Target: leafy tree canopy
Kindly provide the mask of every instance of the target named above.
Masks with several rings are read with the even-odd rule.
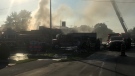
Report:
[[[6,28],[11,28],[16,31],[26,31],[28,27],[29,21],[30,23],[31,16],[31,12],[30,12],[26,10],[22,10],[18,13],[16,12],[12,12],[7,18],[4,25],[2,26],[4,27],[3,30],[8,29]]]
[[[99,23],[95,25],[93,31],[94,32],[96,32],[98,37],[98,38],[102,38],[104,42],[105,41],[107,40],[107,38],[108,34],[113,33],[115,33],[110,29],[109,29],[105,23]]]

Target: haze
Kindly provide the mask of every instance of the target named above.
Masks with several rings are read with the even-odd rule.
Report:
[[[52,0],[52,8],[53,22],[53,26],[59,26],[60,24],[60,20],[65,21],[67,22],[67,26],[70,27],[85,25],[88,25],[92,27],[96,24],[99,23],[106,23],[110,29],[111,28],[114,32],[119,32],[119,33],[123,32],[123,30],[120,23],[110,2],[108,1],[110,0],[93,0],[95,1],[91,0]],[[32,29],[36,29],[35,25],[37,25],[36,21],[38,21],[42,24],[39,25],[49,27],[49,0],[31,0],[27,1],[21,0],[18,1],[14,0],[1,0],[0,7],[0,24],[2,25],[6,19],[7,16],[11,14],[11,12],[18,12],[24,9],[32,12],[33,20],[35,24],[31,24],[30,27]],[[135,23],[134,24],[135,16],[135,5],[134,0],[116,0],[117,4],[124,19],[128,28],[129,29],[134,27]],[[39,1],[43,1],[46,2],[42,4],[44,4],[44,8],[47,8],[45,9],[40,9]],[[40,14],[44,15],[40,17],[37,16]]]

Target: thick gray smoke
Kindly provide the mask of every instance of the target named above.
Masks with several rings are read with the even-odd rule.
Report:
[[[29,30],[34,29],[38,29],[38,27],[42,25],[42,26],[49,27],[50,22],[49,17],[50,19],[49,7],[48,9],[49,0],[40,0],[38,8],[33,14],[32,17],[33,15],[32,21],[31,19],[31,23],[29,27]]]
[[[48,7],[49,5],[49,0],[40,0],[39,2],[39,6],[37,10],[33,12],[32,16],[33,18],[32,19],[29,27],[28,30],[34,29],[38,29],[39,25],[40,26],[50,27],[50,8]],[[72,17],[73,16],[73,12],[72,9],[65,5],[61,5],[58,9],[55,10],[57,11],[52,12],[52,22],[53,26],[58,25],[60,25],[60,20],[68,19]]]
[[[90,26],[93,26],[98,23],[106,23],[110,29],[111,28],[113,30],[115,31],[113,32],[124,32],[119,20],[118,19],[118,18],[115,11],[114,12],[114,7],[113,9],[112,5],[110,1],[112,0],[98,0],[90,1],[86,0],[88,3],[88,5],[85,5],[84,10],[82,8],[81,12],[82,10],[81,18],[77,20],[76,19],[76,23],[77,25],[82,24],[86,24]],[[134,24],[135,17],[134,12],[135,14],[135,4],[131,2],[135,2],[134,0],[115,0],[119,10],[120,10],[121,14],[122,15],[125,22],[128,28],[132,28]]]
[[[56,10],[53,14],[53,25],[60,25],[60,21],[62,20],[66,20],[71,19],[73,18],[74,14],[73,10],[68,6],[66,5],[62,5],[57,9]]]
[[[88,5],[85,6],[83,10],[82,8],[82,12],[81,17],[79,20],[78,19],[76,23],[79,24],[83,24],[81,23],[86,24],[90,24],[88,25],[93,26],[97,23],[101,23],[100,22],[104,21],[104,19],[106,19],[111,11],[113,9],[110,9],[111,5],[111,4],[107,2],[108,3],[95,2],[87,1],[89,2]]]
[[[60,20],[67,20],[74,19],[72,18],[77,19],[73,21],[75,21],[73,24],[75,23],[78,27],[79,28],[79,26],[86,24],[90,24],[90,26],[92,26],[97,23],[101,21],[99,20],[101,20],[107,17],[108,13],[110,12],[107,12],[111,10],[109,10],[110,8],[110,3],[102,3],[94,2],[90,2],[89,4],[84,7],[84,9],[78,9],[82,12],[78,12],[81,18],[77,18],[79,19],[73,18],[75,17],[76,11],[72,11],[74,10],[72,9],[68,6],[66,5],[62,5],[58,8],[52,13],[52,18],[53,26],[58,25],[60,24]],[[38,29],[38,26],[42,26],[49,27],[50,23],[50,12],[48,7],[49,3],[49,0],[40,0],[39,2],[39,6],[37,10],[33,13],[33,17],[31,21],[31,23],[29,29]],[[79,33],[79,31],[81,32],[83,31],[80,29],[76,29],[78,30]],[[85,29],[83,32],[86,32]]]
[[[60,25],[60,20],[65,20],[63,21],[70,20],[70,24],[74,25],[74,24],[78,27],[82,25],[87,25],[91,27],[98,23],[106,23],[110,29],[115,29],[116,32],[120,30],[123,30],[117,17],[113,7],[112,6],[111,2],[109,2],[111,0],[101,0],[95,1],[97,0],[91,1],[86,0],[87,2],[85,3],[87,3],[83,8],[78,6],[77,10],[79,10],[79,12],[66,5],[62,5],[55,10],[52,14],[52,18],[53,26],[58,25]],[[30,24],[29,29],[36,29],[39,27],[37,26],[42,26],[49,27],[50,23],[50,19],[49,4],[49,0],[40,0],[39,2],[39,6],[37,10],[33,13],[33,17]],[[128,24],[133,25],[133,21],[135,17],[133,16],[132,16],[135,12],[133,6],[134,8],[134,4],[128,3],[119,3],[122,2],[131,2],[135,0],[116,0],[118,6],[122,14],[124,19],[128,27]],[[118,27],[116,28],[113,26],[111,25],[114,25]],[[106,1],[108,2],[104,2],[105,1]],[[69,24],[68,26],[70,26]],[[130,20],[131,19],[133,20]]]

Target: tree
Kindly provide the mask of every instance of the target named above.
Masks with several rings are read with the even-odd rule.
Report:
[[[128,32],[135,35],[135,26],[134,28],[129,30]]]
[[[28,26],[29,21],[30,23],[31,16],[31,12],[25,10],[21,10],[19,13],[15,12],[12,12],[10,16],[8,16],[5,22],[5,26],[4,29],[7,28],[11,28],[16,31],[23,31],[27,30]]]
[[[135,27],[132,29],[128,30],[128,31],[133,39],[135,39]]]
[[[113,33],[115,33],[110,29],[109,29],[105,23],[99,23],[95,25],[93,31],[94,32],[96,32],[98,37],[98,38],[102,38],[104,42],[105,41],[107,40],[107,38],[108,34]]]
[[[92,32],[92,28],[87,25],[82,25],[80,27],[74,26],[73,28],[75,33],[76,32],[87,33]]]
[[[28,25],[30,22],[31,16],[31,12],[24,10],[22,10],[18,15],[20,19],[20,25],[21,23],[20,27],[21,26],[20,30],[27,30],[28,26]]]
[[[78,31],[85,32],[91,32],[92,30],[89,26],[85,25],[81,25],[78,29],[80,30]]]

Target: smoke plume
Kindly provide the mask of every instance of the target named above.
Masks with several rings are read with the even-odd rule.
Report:
[[[31,21],[31,23],[29,27],[29,30],[34,29],[38,29],[38,27],[42,25],[42,26],[49,27],[50,22],[49,18],[50,18],[49,8],[47,7],[49,2],[49,0],[40,0],[39,5],[37,10],[33,12],[32,17],[33,17]]]
[[[80,19],[79,19],[76,21],[77,25],[82,24],[89,24],[91,26],[95,25],[97,23],[101,22],[105,19],[106,19],[110,12],[110,7],[111,7],[110,3],[106,3],[96,2],[91,2],[91,1],[87,4],[89,5],[85,5],[84,9],[80,10],[83,12],[81,12],[81,16]]]
[[[53,25],[59,25],[61,20],[65,20],[72,19],[74,15],[74,13],[72,9],[66,5],[61,5],[53,14]]]
[[[78,12],[80,16],[79,17],[78,19],[74,18],[75,19],[76,19],[74,23],[78,26],[80,26],[86,24],[90,24],[92,26],[102,20],[106,18],[106,17],[109,13],[110,8],[110,4],[109,3],[105,3],[93,2],[89,1],[91,2],[83,8],[85,9],[80,9],[81,12],[80,13]],[[29,29],[38,29],[38,26],[42,26],[49,27],[50,23],[50,12],[48,7],[49,1],[50,0],[40,0],[39,2],[39,6],[37,10],[33,13],[33,19],[32,17],[31,23],[29,27]],[[65,5],[61,5],[60,7],[56,9],[57,10],[53,12],[52,15],[52,21],[53,25],[58,25],[60,24],[60,20],[66,20],[73,19],[74,16],[75,18],[75,12],[77,11],[72,11],[74,10],[69,7],[70,6]]]
[[[117,17],[113,7],[112,6],[111,2],[109,2],[110,0],[105,0],[108,1],[108,2],[103,2],[104,0],[99,0],[99,2],[95,0],[96,1],[88,1],[86,2],[87,4],[80,8],[79,5],[77,9],[78,10],[80,11],[77,11],[68,6],[66,5],[62,5],[59,7],[54,10],[56,11],[53,11],[52,16],[52,22],[53,26],[58,25],[60,25],[60,21],[63,20],[67,21],[68,20],[70,21],[70,25],[67,26],[74,25],[74,24],[78,27],[82,25],[87,25],[91,27],[98,23],[104,23],[108,22],[107,25],[110,25],[107,27],[112,27],[110,28],[114,29],[114,26],[110,26],[111,25],[114,25],[114,22],[117,27],[118,27],[117,30],[123,30]],[[38,29],[38,26],[42,26],[49,27],[50,23],[50,13],[49,9],[50,10],[48,6],[49,6],[49,0],[40,0],[39,3],[38,9],[37,10],[33,12],[32,17],[33,17],[31,21],[31,23],[29,27],[29,29]],[[134,6],[133,4],[123,3],[125,4],[119,3],[117,3],[120,10],[124,16],[125,21],[127,21],[132,23],[133,20],[131,20],[129,21],[129,18],[134,19],[133,16],[128,15],[128,14],[132,14],[135,12],[130,10],[133,10],[133,6]],[[117,0],[117,2],[122,2],[122,0]],[[130,0],[131,2],[134,0]],[[123,0],[125,1],[127,0]]]
[[[50,8],[48,8],[49,2],[49,0],[40,0],[39,3],[38,9],[37,10],[33,12],[31,22],[29,26],[28,30],[34,29],[38,29],[39,26],[50,27]],[[60,21],[66,19],[64,20],[71,18],[73,16],[73,12],[72,9],[65,5],[61,5],[60,7],[56,9],[57,10],[53,12],[52,15],[52,23],[53,27],[55,25],[60,25]]]

